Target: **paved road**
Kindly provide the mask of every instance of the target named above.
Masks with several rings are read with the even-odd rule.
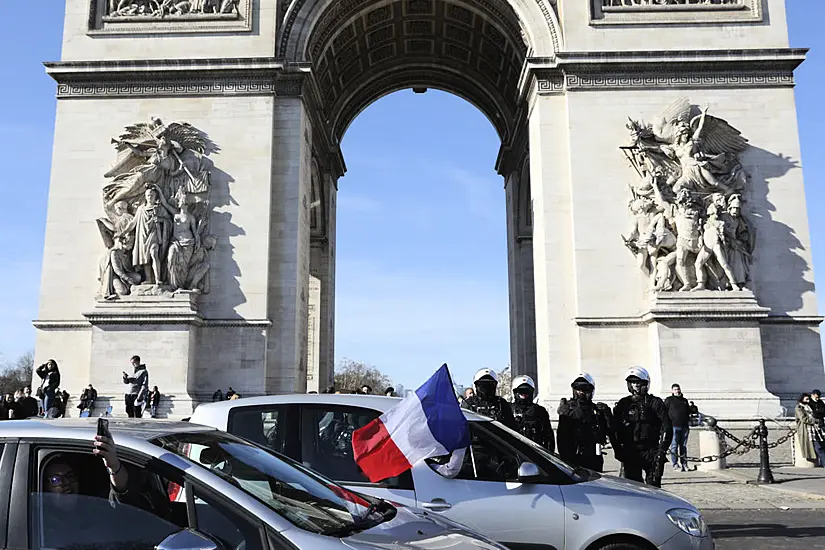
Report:
[[[800,548],[807,550],[825,550],[825,517],[822,510],[802,510],[798,509],[786,511],[778,510],[717,510],[702,511],[714,536],[717,550],[764,550]]]

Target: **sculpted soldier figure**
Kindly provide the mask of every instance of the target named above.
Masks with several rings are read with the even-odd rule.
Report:
[[[191,261],[195,250],[201,246],[198,233],[196,219],[187,211],[186,196],[181,190],[178,195],[177,201],[180,209],[173,217],[173,231],[172,242],[168,253],[167,266],[169,277],[169,283],[174,287],[180,289],[188,288],[188,281]]]

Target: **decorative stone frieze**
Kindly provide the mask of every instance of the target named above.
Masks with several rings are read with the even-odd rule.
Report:
[[[252,30],[252,8],[253,0],[91,0],[89,18],[89,34],[139,34],[180,33],[236,32],[247,32]]]
[[[748,22],[757,23],[763,20],[762,0],[591,0],[591,25],[617,24],[626,25],[630,24],[645,25],[678,24],[723,24],[727,22]]]

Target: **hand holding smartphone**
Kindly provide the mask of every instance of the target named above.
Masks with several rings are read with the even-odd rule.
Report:
[[[108,424],[108,419],[103,417],[99,417],[97,424],[97,435],[111,438],[111,435],[109,431]]]

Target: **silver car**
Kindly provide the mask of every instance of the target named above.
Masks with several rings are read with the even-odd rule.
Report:
[[[442,517],[351,492],[285,458],[229,434],[213,429],[182,422],[110,419],[110,429],[120,461],[128,475],[127,492],[114,494],[101,458],[93,454],[96,419],[12,420],[0,424],[0,520],[0,548],[55,548],[136,549],[331,550],[414,549],[501,550],[500,546]]]
[[[473,442],[456,477],[441,476],[439,460],[419,462],[407,473],[374,485],[368,482],[352,459],[351,433],[397,404],[398,399],[375,396],[310,394],[257,397],[200,405],[189,421],[219,428],[290,456],[313,470],[359,492],[435,512],[478,531],[511,548],[638,550],[657,548],[672,550],[709,550],[715,546],[700,512],[688,502],[667,492],[638,483],[573,467],[499,423],[466,411]]]

